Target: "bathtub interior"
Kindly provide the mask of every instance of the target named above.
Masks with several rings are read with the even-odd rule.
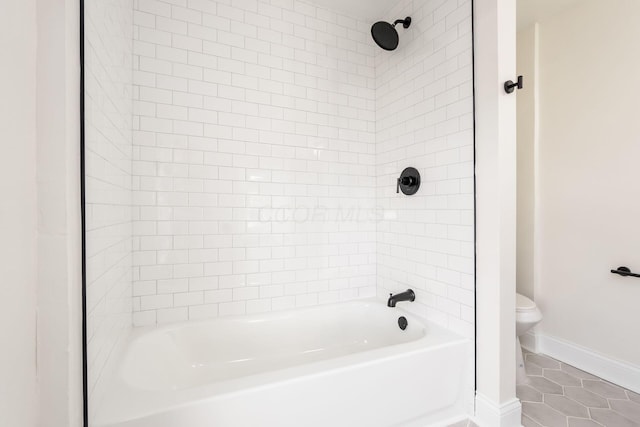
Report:
[[[131,387],[152,390],[177,390],[291,367],[418,340],[427,334],[426,325],[408,312],[381,308],[380,303],[374,300],[344,303],[330,306],[278,312],[267,314],[224,318],[217,322],[206,321],[194,323],[185,323],[158,328],[141,328],[130,341],[122,362],[121,375]],[[405,329],[401,330],[397,322],[400,315],[409,321]]]

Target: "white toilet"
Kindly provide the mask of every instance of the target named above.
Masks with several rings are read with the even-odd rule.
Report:
[[[520,294],[516,294],[516,328],[517,374],[517,383],[520,384],[528,382],[524,365],[524,361],[519,337],[524,334],[542,320],[542,315],[540,311],[532,300]]]

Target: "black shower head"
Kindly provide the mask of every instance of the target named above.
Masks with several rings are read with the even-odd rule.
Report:
[[[398,23],[402,23],[404,28],[409,28],[411,21],[411,17],[407,17],[403,20],[396,20],[393,24],[383,21],[379,21],[372,25],[371,32],[374,41],[382,48],[389,51],[395,50],[397,48],[399,41],[399,37],[395,27]]]

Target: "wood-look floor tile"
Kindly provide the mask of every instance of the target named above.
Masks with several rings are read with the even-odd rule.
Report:
[[[523,414],[522,417],[522,423],[523,427],[543,427],[542,425],[533,420],[527,416]]]
[[[561,386],[543,377],[538,377],[534,376],[530,378],[529,385],[542,393],[559,394],[563,394],[563,390]]]
[[[517,396],[521,401],[538,402],[543,402],[542,393],[528,385],[516,385],[516,392]]]
[[[588,407],[603,408],[610,408],[606,399],[585,389],[581,387],[564,387],[564,395],[571,399],[576,401]]]
[[[631,420],[612,410],[608,409],[598,409],[592,408],[590,410],[591,418],[604,426],[609,427],[638,427],[638,424]]]
[[[560,362],[557,361],[549,357],[539,354],[527,354],[527,360],[543,368],[552,369],[560,369],[561,367]]]
[[[568,420],[568,427],[603,427],[598,423],[594,421],[589,419],[577,418],[571,418],[571,416]]]
[[[611,409],[612,409],[627,418],[638,423],[640,426],[640,404],[634,402],[629,400],[615,400],[611,399],[609,402]]]
[[[531,362],[525,361],[525,370],[527,375],[530,376],[534,375],[535,376],[541,376],[543,371],[543,368]]]
[[[587,408],[579,403],[564,396],[557,395],[551,394],[546,394],[544,397],[544,402],[551,407],[564,414],[564,415],[581,418],[588,418],[589,414]]]
[[[548,427],[567,427],[567,417],[549,406],[541,403],[522,402],[522,413],[543,426]]]
[[[628,397],[623,389],[603,381],[589,380],[583,380],[583,387],[588,390],[601,396],[608,399],[625,399]]]
[[[640,427],[640,394],[630,391],[547,356],[525,352],[525,362],[528,382],[516,385],[517,395],[522,402],[522,426],[527,427]]]
[[[627,390],[627,394],[630,400],[640,404],[640,394],[635,393],[631,391]]]
[[[563,371],[557,370],[543,369],[543,376],[548,379],[554,382],[564,386],[582,386],[581,380]]]
[[[596,376],[583,371],[565,363],[561,363],[562,368],[561,369],[571,375],[577,378],[584,379],[588,379],[596,380],[600,379]]]

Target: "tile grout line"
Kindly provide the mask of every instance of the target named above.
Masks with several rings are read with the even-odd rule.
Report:
[[[632,423],[629,425],[640,425],[638,422],[613,408],[612,401],[628,402],[634,409],[636,404],[640,410],[640,403],[631,399],[630,391],[619,386],[608,382],[603,379],[541,354],[536,356],[542,359],[532,361],[530,356],[535,354],[526,352],[525,357],[525,368],[534,368],[535,374],[526,373],[528,378],[544,378],[538,386],[531,384],[517,384],[533,390],[540,395],[538,402],[535,396],[528,400],[522,399],[522,402],[530,404],[530,408],[536,408],[544,410],[552,418],[544,421],[546,417],[540,414],[528,413],[523,410],[523,424],[527,420],[541,426],[550,423],[557,426],[564,425],[569,427],[571,420],[583,420],[596,426],[611,427],[615,425],[608,422],[604,425],[601,421],[609,414],[613,415],[613,419],[618,423]],[[585,409],[588,418],[569,413],[560,407],[556,408],[546,398],[553,395],[561,397],[572,404]],[[584,404],[578,399],[567,396],[567,391],[569,387],[579,388],[600,400],[607,407],[590,407],[588,399]],[[567,381],[572,382],[569,377],[573,378],[580,385],[562,384],[562,375],[553,375],[554,379],[548,378],[547,375],[553,372],[559,372],[567,376]],[[559,387],[552,392],[544,392],[537,387],[544,387],[545,383]],[[556,363],[558,367],[544,367],[534,362],[540,362],[548,366],[544,359]],[[600,422],[593,418],[594,414],[592,408],[602,411],[598,417]],[[563,423],[558,415],[564,417]],[[599,389],[597,384],[603,384]],[[595,387],[588,387],[591,383]],[[621,391],[623,397],[618,396]],[[631,411],[631,416],[635,417]]]

